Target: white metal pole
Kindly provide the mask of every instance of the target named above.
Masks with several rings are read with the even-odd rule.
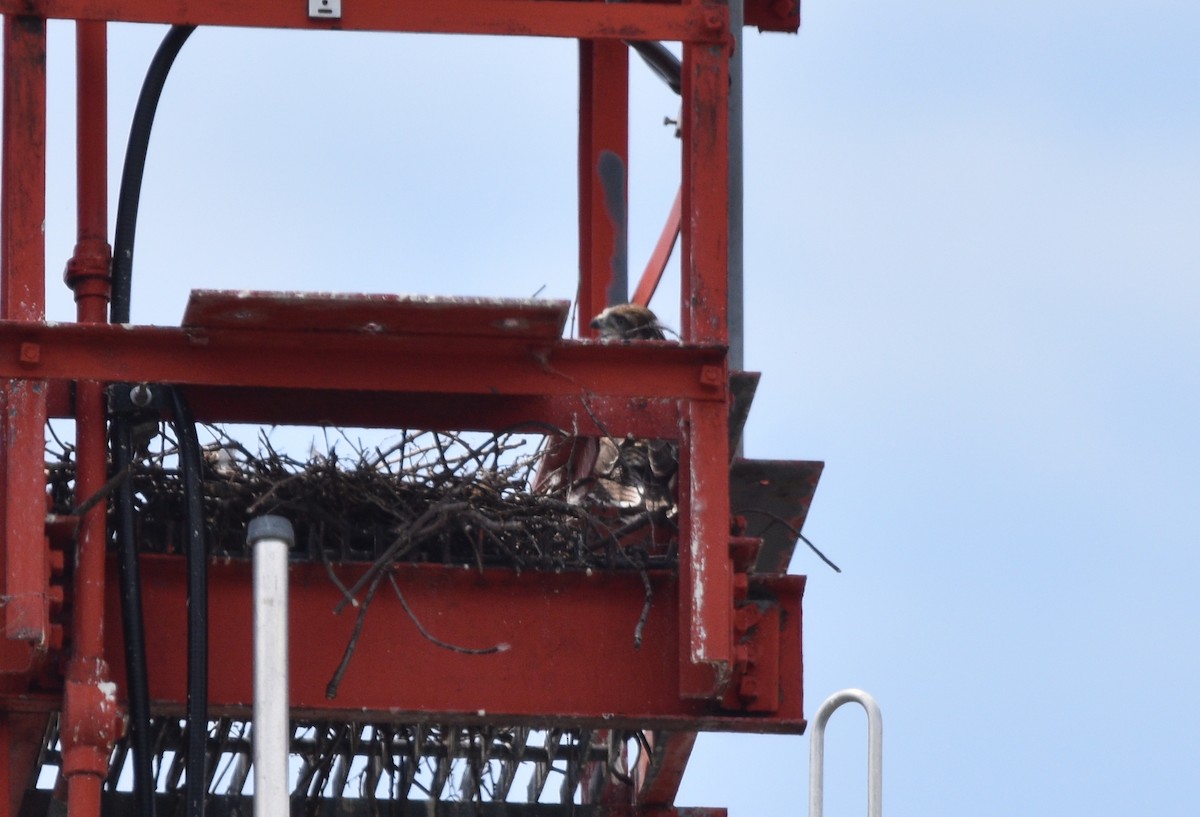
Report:
[[[289,794],[287,780],[289,745],[288,591],[287,558],[295,537],[290,522],[282,517],[266,515],[251,519],[247,529],[247,540],[253,549],[254,639],[253,752],[254,790],[254,814],[258,817],[278,817],[289,813]]]
[[[868,817],[882,817],[882,716],[880,707],[871,695],[859,689],[846,689],[832,695],[823,702],[810,722],[809,817],[823,817],[824,734],[827,723],[833,712],[845,703],[856,702],[862,705],[867,714],[868,728],[868,778],[867,811]]]

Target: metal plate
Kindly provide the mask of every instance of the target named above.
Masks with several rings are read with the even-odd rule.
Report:
[[[736,371],[730,373],[729,443],[731,454],[737,454],[740,445],[744,429],[761,374],[757,372],[742,372]]]
[[[569,308],[568,301],[516,299],[455,298],[379,294],[192,290],[181,325],[191,328],[270,329],[388,334],[515,338],[546,341],[561,338]]]
[[[781,573],[786,572],[816,488],[824,463],[815,461],[783,461],[738,459],[734,461],[730,476],[731,508],[732,514],[745,516],[747,524],[746,536],[762,538],[762,546],[753,573]]]

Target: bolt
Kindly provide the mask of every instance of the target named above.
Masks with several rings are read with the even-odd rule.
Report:
[[[701,367],[700,378],[701,385],[714,388],[721,386],[723,372],[721,366],[711,365],[705,365]]]
[[[142,383],[132,386],[129,393],[130,402],[137,408],[146,408],[151,404],[153,397],[153,393],[150,387],[146,383]]]
[[[40,363],[40,344],[32,342],[22,342],[19,348],[19,359],[22,364],[33,365]]]

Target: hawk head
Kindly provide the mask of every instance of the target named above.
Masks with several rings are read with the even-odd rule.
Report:
[[[664,340],[665,336],[656,316],[652,311],[645,307],[635,304],[626,303],[609,307],[592,319],[589,325],[599,333],[598,337],[603,342],[635,340]]]

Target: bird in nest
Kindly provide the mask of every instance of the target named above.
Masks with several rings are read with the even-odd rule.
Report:
[[[572,504],[611,507],[623,514],[653,513],[673,516],[676,509],[678,448],[675,442],[635,438],[631,435],[622,439],[608,436],[596,438],[564,438],[551,445],[543,470],[544,478],[539,478],[540,489],[549,492],[565,488],[566,500]],[[621,304],[606,308],[591,320],[590,326],[598,332],[598,341],[605,343],[647,340],[666,340],[665,335],[656,315],[646,307],[635,304]]]
[[[608,307],[591,320],[590,327],[598,331],[598,339],[602,342],[645,340],[665,340],[665,335],[656,315],[649,309],[638,304],[626,303]]]
[[[573,482],[567,496],[568,503],[614,507],[623,513],[664,512],[670,517],[675,511],[678,462],[678,447],[670,441],[641,439],[630,436],[620,440],[610,437],[598,438],[595,459],[589,473]]]

